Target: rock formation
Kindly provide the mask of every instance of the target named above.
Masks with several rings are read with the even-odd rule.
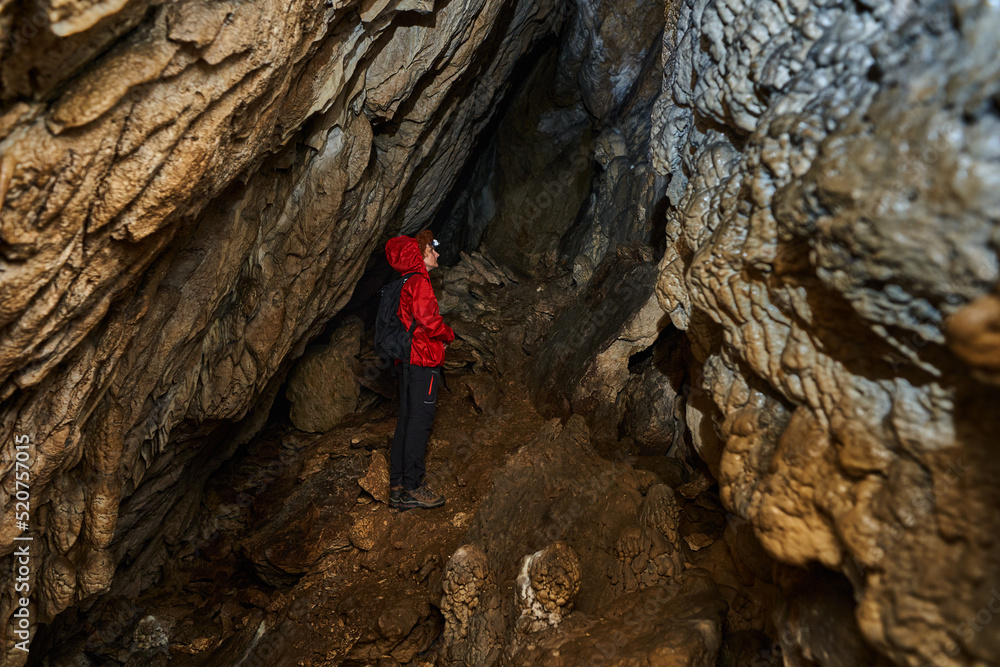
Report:
[[[328,431],[357,410],[360,393],[360,385],[354,381],[355,372],[353,359],[360,353],[363,326],[359,320],[355,319],[338,328],[330,342],[320,349],[306,352],[289,374],[286,395],[291,404],[289,419],[302,431],[321,432]],[[350,378],[348,382],[330,384],[330,378]]]
[[[1000,660],[997,632],[965,630],[999,580],[996,460],[987,453],[999,430],[990,406],[998,395],[989,362],[960,343],[975,338],[986,350],[993,320],[985,314],[997,279],[996,194],[999,79],[995,59],[1000,15],[995,8],[971,3],[876,3],[854,6],[775,2],[714,4],[692,0],[680,6],[674,29],[666,32],[663,90],[652,119],[656,168],[672,177],[667,193],[677,211],[667,217],[667,250],[661,262],[656,295],[676,326],[686,330],[715,405],[725,446],[717,461],[722,499],[731,510],[749,519],[767,551],[788,564],[818,562],[851,578],[859,598],[856,618],[867,640],[899,664],[984,664]]]
[[[516,604],[521,613],[516,623],[520,632],[529,633],[560,624],[564,616],[572,611],[580,585],[581,566],[578,557],[572,547],[561,541],[557,541],[541,550],[523,558],[520,572],[515,583]]]
[[[521,446],[495,478],[495,490],[484,499],[463,544],[449,560],[441,606],[446,618],[457,617],[456,630],[444,633],[447,656],[458,664],[491,664],[501,653],[508,664],[589,664],[593,661],[673,655],[676,664],[713,665],[722,643],[722,624],[727,604],[705,569],[683,570],[679,532],[679,507],[672,491],[651,472],[605,461],[594,452],[583,417],[573,416],[563,428],[556,419],[549,422],[535,438]],[[483,604],[486,597],[481,591],[499,588],[500,603]],[[460,631],[470,627],[489,628],[489,632]]]

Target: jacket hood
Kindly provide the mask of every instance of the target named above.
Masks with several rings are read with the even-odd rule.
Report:
[[[386,256],[391,267],[401,274],[413,272],[427,272],[415,238],[403,235],[392,238],[386,244]]]

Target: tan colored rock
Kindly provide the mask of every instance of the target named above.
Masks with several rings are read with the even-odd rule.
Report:
[[[59,552],[65,553],[72,547],[80,533],[84,517],[84,487],[75,480],[70,480],[66,485],[58,489],[47,517],[47,526],[46,535],[50,536]]]
[[[558,541],[524,558],[515,585],[516,604],[520,612],[516,627],[518,632],[528,634],[550,627],[558,626],[566,614],[572,611],[580,587],[581,567],[579,557],[570,545],[562,541]]]
[[[371,461],[364,477],[358,480],[358,485],[377,500],[384,504],[388,504],[389,494],[390,476],[389,465],[384,455],[379,450],[372,453]]]
[[[352,544],[363,551],[368,551],[374,548],[380,539],[389,529],[391,521],[391,515],[389,509],[383,504],[365,506],[362,510],[355,512],[355,520],[349,532],[349,537]]]
[[[77,579],[80,591],[83,595],[88,596],[107,589],[110,585],[113,579],[115,564],[112,553],[105,549],[101,550],[89,551],[85,560],[77,570]]]
[[[949,345],[956,354],[973,367],[980,368],[994,374],[1000,370],[1000,300],[994,295],[986,295],[978,298],[952,314],[945,324],[945,332]]]
[[[697,445],[718,477],[726,508],[749,520],[770,555],[797,564],[820,562],[854,582],[858,624],[866,640],[896,663],[968,665],[1000,661],[1000,645],[985,633],[961,636],[957,627],[984,605],[980,591],[1000,582],[990,565],[997,560],[997,459],[988,453],[1000,432],[992,407],[994,300],[997,276],[994,186],[996,149],[984,139],[997,130],[997,111],[955,102],[975,98],[970,73],[979,71],[995,44],[1000,12],[984,5],[957,10],[947,29],[931,28],[951,10],[883,2],[871,13],[843,5],[810,5],[806,13],[784,14],[781,2],[715,4],[694,0],[666,16],[678,29],[664,34],[663,93],[653,112],[651,153],[658,172],[670,177],[667,243],[655,292],[674,323],[688,331],[715,414],[698,405],[699,420],[714,419],[723,442]],[[822,650],[798,635],[784,646],[786,656]],[[856,664],[857,651],[845,649],[841,664]],[[836,58],[818,44],[838,44]]]
[[[683,537],[684,540],[692,551],[698,551],[713,544],[715,540],[709,536],[703,533],[697,533]]]
[[[121,483],[116,474],[99,476],[88,490],[83,529],[88,542],[96,548],[104,548],[108,546],[113,538],[118,519],[118,507],[121,491]]]
[[[499,603],[495,579],[490,569],[487,557],[479,547],[469,544],[459,547],[446,563],[442,580],[443,596],[439,605],[445,622],[442,637],[447,655],[451,660],[475,664],[485,664],[493,661],[500,651],[500,624],[496,616]]]
[[[360,386],[355,377],[355,358],[360,350],[360,343],[363,327],[360,321],[354,320],[339,328],[333,335],[329,343],[318,350],[308,353],[298,361],[290,376],[285,394],[291,403],[290,418],[296,428],[309,432],[324,432],[333,428],[347,416],[355,411],[360,393]]]
[[[59,613],[68,607],[73,600],[77,585],[76,577],[77,573],[76,566],[70,559],[63,556],[57,556],[53,558],[47,558],[42,562],[38,579],[39,619],[43,622],[49,622]]]
[[[1000,662],[999,635],[962,626],[990,603],[997,575],[996,334],[998,134],[996,68],[1000,15],[991,3],[681,1],[666,4],[585,3],[570,17],[564,53],[545,62],[551,76],[515,102],[495,163],[476,165],[477,175],[501,169],[510,180],[481,194],[463,211],[502,258],[540,276],[566,261],[582,292],[580,300],[547,300],[511,344],[535,351],[533,373],[584,393],[559,408],[589,414],[612,435],[633,346],[618,334],[654,291],[660,308],[689,336],[703,394],[681,406],[693,444],[717,477],[725,506],[750,522],[770,554],[792,564],[820,563],[849,577],[855,589],[833,616],[840,631],[857,619],[866,640],[900,664]],[[169,542],[186,532],[184,508],[203,477],[193,464],[219,448],[216,428],[244,422],[242,438],[262,424],[287,365],[346,303],[365,264],[384,235],[423,227],[437,211],[495,110],[517,58],[558,25],[553,2],[367,3],[45,0],[27,12],[0,1],[0,399],[0,442],[31,434],[33,521],[47,533],[37,603],[47,621],[79,594],[104,589],[108,549],[123,559],[119,576],[127,594],[159,569],[163,551],[146,547],[155,531]],[[586,595],[611,596],[603,577],[619,566],[634,608],[664,586],[641,579],[665,575],[673,521],[647,521],[640,487],[608,464],[538,461],[521,451],[515,461],[577,476],[591,496],[552,501],[548,541],[587,524],[579,508],[607,500],[599,516],[623,517],[600,546],[573,544],[600,573]],[[682,603],[655,603],[657,612],[693,611],[682,628],[644,623],[621,659],[645,659],[674,642],[693,647],[687,659],[711,663],[719,643],[718,597],[693,582]],[[277,517],[243,544],[250,561],[277,584],[296,576],[324,551],[298,552]],[[299,497],[297,521],[331,531],[325,550],[345,548],[342,509],[355,507],[359,468],[339,487],[345,496],[311,516]],[[514,664],[567,664],[599,655],[583,633],[525,651]],[[452,291],[454,313],[469,317],[470,362],[496,359],[508,347],[471,320],[486,307]],[[498,512],[494,519],[513,535],[492,569],[509,584],[528,538]],[[782,647],[802,661],[838,645],[792,634]],[[661,232],[662,261],[614,255],[616,244],[649,244]],[[577,419],[543,434],[537,445],[586,441]],[[17,527],[5,498],[0,548],[9,562]],[[666,411],[650,411],[629,428],[662,432]],[[473,262],[479,288],[500,288],[501,275]],[[800,603],[801,619],[825,620],[823,600]],[[653,374],[630,388],[640,401],[658,381]],[[12,567],[0,567],[0,595],[10,595]],[[491,636],[472,657],[482,659],[498,646]],[[618,621],[589,619],[606,633]],[[647,48],[664,26],[662,50]]]

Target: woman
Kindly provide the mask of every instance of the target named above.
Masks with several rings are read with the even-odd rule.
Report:
[[[424,459],[428,440],[436,409],[437,392],[442,380],[441,372],[447,344],[455,339],[454,331],[442,320],[429,276],[429,271],[437,267],[438,254],[432,232],[426,229],[413,237],[397,236],[386,243],[386,256],[391,266],[401,274],[416,273],[402,287],[397,314],[407,331],[415,320],[416,326],[412,333],[409,363],[404,362],[400,382],[400,410],[390,456],[390,506],[403,509],[437,507],[444,504],[444,497],[432,491],[424,482]]]

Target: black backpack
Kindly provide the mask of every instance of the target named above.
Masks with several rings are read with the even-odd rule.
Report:
[[[400,278],[384,286],[381,290],[381,297],[375,324],[374,349],[377,355],[389,363],[397,359],[409,364],[411,345],[411,337],[416,325],[416,318],[413,319],[410,329],[406,330],[397,314],[399,306],[401,289],[406,281],[418,272],[412,272],[404,275]]]

